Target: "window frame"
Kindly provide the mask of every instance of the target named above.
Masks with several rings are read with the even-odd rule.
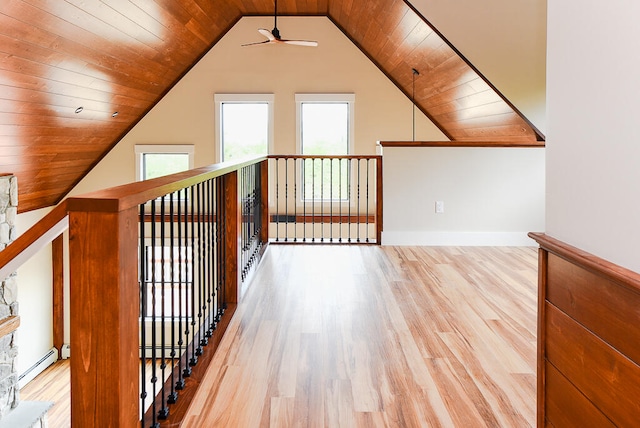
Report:
[[[298,153],[304,155],[303,151],[302,132],[302,104],[307,103],[329,104],[330,103],[346,103],[348,106],[348,132],[347,155],[351,155],[354,151],[355,135],[355,116],[354,111],[355,97],[355,93],[295,93],[296,113],[296,148]]]
[[[355,93],[295,93],[296,111],[296,144],[297,154],[306,155],[303,151],[302,130],[302,104],[306,103],[329,104],[348,104],[347,133],[347,152],[346,156],[352,155],[354,151],[355,137],[355,116],[354,111],[355,97]],[[324,204],[337,203],[347,206],[351,203],[352,195],[353,172],[349,161],[347,165],[347,197],[338,199],[329,197],[315,198],[305,198],[304,166],[306,162],[302,160],[303,166],[304,167],[300,168],[298,180],[302,185],[302,189],[298,203],[315,202]]]
[[[188,158],[189,170],[194,168],[195,146],[190,144],[169,144],[165,145],[159,144],[137,144],[134,146],[136,170],[136,181],[143,181],[144,177],[142,176],[144,171],[143,164],[145,154],[187,154]]]
[[[273,93],[257,93],[253,94],[243,93],[216,93],[214,96],[214,105],[215,148],[216,162],[223,162],[223,151],[222,146],[223,142],[222,129],[222,104],[226,103],[247,104],[254,104],[265,103],[268,105],[267,142],[267,154],[273,153],[274,139],[274,105],[275,97]]]

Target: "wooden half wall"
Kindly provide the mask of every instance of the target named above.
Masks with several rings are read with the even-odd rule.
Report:
[[[626,427],[637,426],[640,415],[640,306],[640,274],[625,269],[543,234],[529,234],[540,244],[539,257],[538,375],[538,426],[575,427]]]

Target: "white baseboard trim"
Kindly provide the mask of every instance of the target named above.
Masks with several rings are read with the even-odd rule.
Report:
[[[19,389],[23,387],[41,373],[47,368],[58,360],[58,350],[55,348],[51,348],[44,356],[33,365],[29,368],[23,373],[19,375],[18,381]]]
[[[422,231],[416,232],[386,232],[382,231],[382,245],[409,246],[537,246],[536,242],[527,236],[527,232],[426,232]]]

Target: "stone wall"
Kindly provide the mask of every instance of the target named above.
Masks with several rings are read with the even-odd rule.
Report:
[[[14,332],[0,339],[0,418],[18,405],[19,401],[18,377],[16,368],[17,346],[14,339],[16,333]],[[17,177],[10,175],[1,175],[0,180],[0,251],[16,238],[15,222],[17,213],[18,196],[17,189]],[[0,278],[0,319],[13,315],[18,315],[18,304],[16,300],[17,290],[16,274],[12,274],[7,278]]]

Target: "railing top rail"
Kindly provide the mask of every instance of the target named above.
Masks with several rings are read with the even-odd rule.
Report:
[[[34,225],[24,233],[17,237],[17,239],[0,252],[0,281],[4,280],[8,276],[17,269],[33,255],[58,236],[68,228],[67,205],[66,201],[63,201]]]
[[[292,155],[286,154],[281,154],[277,155],[268,155],[267,157],[270,159],[280,159],[284,158],[289,159],[380,159],[383,157],[380,155],[304,155],[296,154]]]
[[[240,169],[246,166],[261,162],[268,159],[264,156],[236,162],[225,162],[207,166],[152,179],[114,187],[69,198],[68,203],[68,211],[113,212],[123,211],[171,193],[213,178],[220,177]]]
[[[455,140],[457,141],[379,141],[377,144],[383,147],[444,147],[453,148],[457,147],[474,148],[545,148],[545,141],[511,141],[461,141]]]

